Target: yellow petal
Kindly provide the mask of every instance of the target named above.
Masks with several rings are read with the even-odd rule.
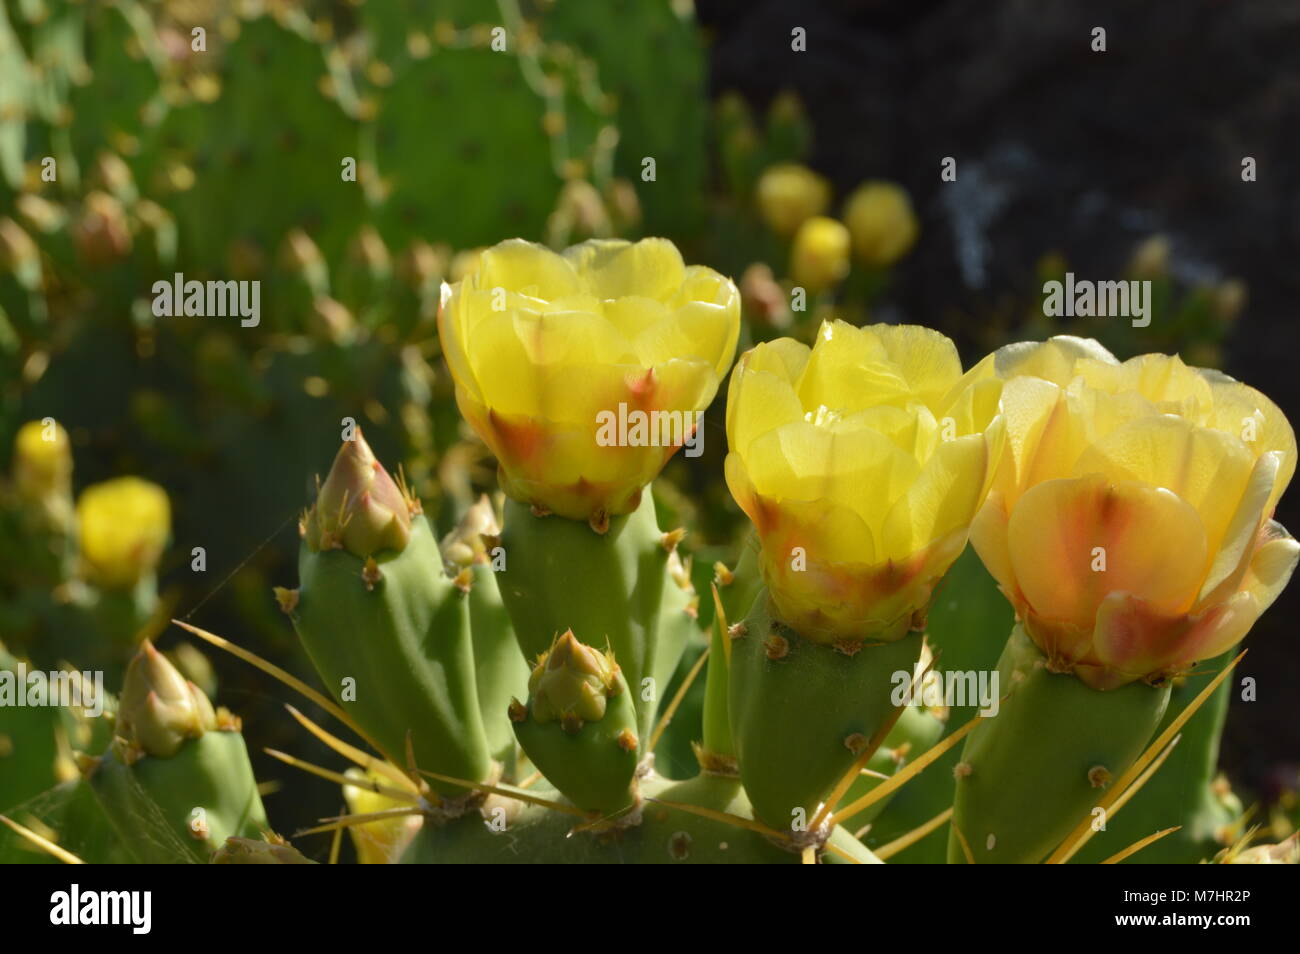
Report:
[[[788,380],[768,371],[741,367],[732,374],[727,403],[727,420],[728,444],[732,451],[747,455],[750,444],[755,437],[786,424],[803,419],[803,408]]]
[[[1095,340],[1069,336],[1055,336],[1044,342],[1019,342],[1005,346],[997,351],[994,356],[997,372],[1001,377],[1033,376],[1049,381],[1064,388],[1074,375],[1075,364],[1081,359],[1089,358],[1108,363],[1117,363],[1116,359]]]
[[[890,510],[881,533],[881,554],[885,559],[904,560],[939,538],[969,525],[981,503],[988,458],[987,442],[981,433],[941,443],[916,480]]]
[[[667,302],[679,293],[686,275],[685,265],[675,245],[666,239],[648,238],[634,243],[621,240],[594,239],[572,247],[563,256],[574,265],[585,288],[599,299],[615,299],[631,295],[641,295]]]
[[[876,324],[865,329],[877,338],[916,396],[937,413],[945,397],[962,376],[961,362],[955,346],[948,337],[937,331],[922,326]]]
[[[1271,521],[1264,529],[1261,535],[1261,542],[1252,559],[1244,585],[1257,602],[1261,613],[1272,605],[1290,579],[1300,556],[1300,545],[1277,521]]]
[[[498,287],[541,299],[552,300],[579,292],[578,277],[567,260],[544,246],[513,238],[485,250],[480,257],[477,271],[474,275],[474,287],[487,292]]]
[[[1296,437],[1289,421],[1276,404],[1256,389],[1221,376],[1211,379],[1210,385],[1213,396],[1212,426],[1241,439],[1256,457],[1277,450],[1281,455],[1276,483],[1271,495],[1268,508],[1270,513],[1295,474],[1297,455]]]
[[[1181,613],[1191,605],[1202,579],[1207,558],[1205,535],[1198,517],[1190,505],[1168,490],[1130,481],[1111,482],[1100,475],[1044,482],[1028,490],[1012,510],[1008,527],[1008,543],[1014,576],[1021,592],[1039,616],[1090,628],[1100,602],[1110,592],[1125,592],[1148,602],[1159,612]]]
[[[1276,480],[1281,455],[1275,451],[1264,455],[1255,462],[1245,489],[1225,530],[1222,541],[1210,541],[1215,551],[1212,564],[1198,596],[1198,603],[1216,602],[1227,597],[1223,590],[1234,591],[1248,568],[1258,535],[1266,515],[1269,499]]]
[[[1137,392],[1157,406],[1161,412],[1177,413],[1199,422],[1209,410],[1212,403],[1210,384],[1176,355],[1144,354],[1117,365],[1112,362],[1084,359],[1077,362],[1075,371],[1090,387],[1113,393],[1128,391]]]

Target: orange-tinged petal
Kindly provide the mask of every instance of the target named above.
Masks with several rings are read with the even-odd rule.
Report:
[[[1097,474],[1084,477],[1049,481],[1032,488],[1021,497],[1010,516],[1007,535],[1012,568],[1019,590],[1037,615],[1089,628],[1103,598],[1111,592],[1124,592],[1149,602],[1157,611],[1172,614],[1186,611],[1194,599],[1202,579],[1207,558],[1205,535],[1194,509],[1169,490],[1131,481],[1112,482]]]
[[[1075,474],[1102,473],[1115,480],[1131,480],[1169,489],[1193,507],[1200,516],[1211,554],[1217,549],[1247,488],[1254,462],[1242,443],[1230,436],[1171,415],[1155,415],[1134,420],[1094,443],[1080,457],[1073,470]]]

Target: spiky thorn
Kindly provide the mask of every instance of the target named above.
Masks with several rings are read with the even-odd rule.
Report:
[[[721,561],[716,561],[713,566],[714,573],[713,584],[717,587],[725,587],[731,585],[734,581],[734,573]]]
[[[416,787],[410,778],[388,762],[373,756],[357,748],[334,736],[304,715],[292,705],[286,703],[285,707],[292,717],[315,737],[337,753],[353,762],[362,769],[382,775],[399,786],[409,787],[412,793],[416,793]]]
[[[411,516],[419,515],[423,513],[422,503],[419,498],[412,490],[405,476],[403,464],[399,462],[397,472],[396,484]]]
[[[514,787],[469,781],[424,770],[420,770],[421,775],[474,791],[497,795],[535,805],[566,814],[589,819],[593,817],[591,813],[586,812],[572,805],[540,797]]]
[[[173,619],[172,623],[211,644],[251,664],[318,705],[345,725],[387,759],[393,761],[378,743],[335,703],[284,670],[251,652],[215,634],[180,620]]]
[[[914,829],[887,843],[874,851],[875,855],[883,861],[911,846],[939,828],[949,820],[954,812],[951,806],[938,815]]]
[[[831,814],[830,823],[832,827],[857,814],[884,798],[890,795],[959,743],[984,719],[989,717],[977,716],[950,735],[942,740],[876,787],[845,807]]]
[[[343,828],[339,827],[334,833],[332,838],[328,863],[332,865],[338,864],[341,849]]]
[[[657,745],[685,697],[691,686],[702,670],[710,654],[711,647],[707,647],[701,654],[688,673],[659,720],[652,734],[647,752],[653,753]]]
[[[1140,757],[1120,777],[1108,790],[1096,807],[1102,808],[1110,816],[1113,806],[1136,779],[1140,777],[1150,763],[1168,746],[1187,722],[1240,662],[1248,650],[1244,650],[1215,677],[1148,747]],[[1087,816],[1081,819],[1075,828],[1048,858],[1046,863],[1065,863],[1093,836],[1091,811]]]
[[[350,778],[340,773],[315,765],[283,752],[267,747],[263,752],[286,764],[340,785],[366,790],[383,795],[394,800],[414,805],[419,804],[420,798],[414,793],[394,788],[370,779]]]
[[[843,849],[829,842],[823,845],[823,850],[835,855],[848,863],[855,864],[862,864],[863,862],[853,856]]]
[[[1132,784],[1107,806],[1102,806],[1107,819],[1113,818],[1121,809],[1149,780],[1161,766],[1181,739],[1181,735],[1176,735],[1159,755]],[[1069,860],[1092,836],[1090,834],[1080,839],[1060,860],[1053,860],[1067,845],[1063,842],[1044,863],[1059,864]],[[1089,812],[1090,832],[1093,814]]]
[[[967,864],[973,865],[976,863],[968,841],[961,830],[954,822],[952,825],[952,830],[956,836],[965,858]]]
[[[772,828],[754,819],[748,819],[741,816],[701,806],[658,798],[648,797],[646,800],[735,827],[760,833],[783,844],[790,842],[789,834]]]
[[[661,535],[660,541],[663,548],[666,552],[672,553],[677,547],[687,534],[687,530],[683,527],[679,527],[671,531],[666,532]]]
[[[85,864],[82,859],[46,838],[23,826],[4,815],[0,813],[0,820],[17,834],[65,864]]]
[[[394,818],[415,816],[423,814],[423,809],[417,806],[381,810],[376,812],[367,813],[347,814],[321,819],[322,824],[297,831],[293,837],[297,838],[329,831],[340,832],[347,828],[360,826]]]
[[[1117,864],[1151,844],[1179,830],[1183,826],[1175,826],[1152,833],[1104,860],[1099,864]]]

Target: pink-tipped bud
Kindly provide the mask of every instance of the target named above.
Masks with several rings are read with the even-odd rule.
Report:
[[[307,544],[316,550],[345,549],[362,559],[381,551],[404,549],[410,537],[412,516],[420,512],[418,506],[382,466],[358,429],[353,439],[345,442],[340,450],[311,510],[304,521],[304,533]]]

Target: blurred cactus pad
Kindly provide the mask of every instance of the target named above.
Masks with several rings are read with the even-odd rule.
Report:
[[[1,0],[0,5],[0,821],[0,862],[296,864],[346,862],[916,863],[963,859],[947,824],[979,705],[887,696],[897,671],[933,687],[945,671],[1042,672],[1003,656],[1015,619],[995,580],[968,549],[899,621],[905,637],[891,642],[809,640],[775,615],[754,529],[727,491],[727,375],[734,357],[783,335],[811,344],[826,318],[853,325],[946,322],[960,346],[986,353],[1014,339],[1085,332],[1126,358],[1139,351],[1183,352],[1189,364],[1217,367],[1248,294],[1239,280],[1182,281],[1159,235],[1135,244],[1126,273],[1154,280],[1150,337],[1121,323],[1085,328],[1044,317],[1037,285],[1067,273],[1065,254],[1044,246],[994,314],[905,314],[895,293],[935,216],[883,163],[839,171],[820,161],[807,104],[779,84],[756,97],[720,87],[710,61],[712,35],[689,0]],[[715,308],[719,335],[694,390],[700,453],[665,453],[662,471],[579,520],[517,490],[476,427],[495,426],[524,457],[547,435],[478,402],[448,363],[439,315],[455,284],[484,270],[485,250],[511,238],[558,251],[592,240],[593,273],[630,248],[670,248],[671,268],[626,259],[673,289],[548,298],[548,314],[638,299],[623,317],[642,348],[686,349],[686,331],[650,320],[671,309]],[[1293,791],[1252,792],[1217,770],[1232,680],[1199,694],[1236,656],[1230,651],[1167,684],[1117,758],[1141,759],[1166,730],[1183,740],[1102,836],[1073,843],[1066,860],[1110,859],[1164,827],[1180,832],[1134,851],[1133,861],[1288,860],[1298,809]],[[614,375],[634,398],[685,380],[672,359],[627,375]],[[580,390],[602,338],[575,336],[561,362]],[[807,717],[851,681],[872,695]],[[1059,817],[1029,852],[1065,851]],[[541,273],[510,291],[529,303],[547,297]],[[1070,786],[1071,810],[1095,797],[1082,774]],[[578,497],[592,487],[564,471]]]

